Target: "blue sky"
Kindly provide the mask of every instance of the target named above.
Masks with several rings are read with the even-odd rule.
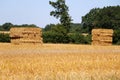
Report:
[[[0,25],[1,25],[7,22],[10,22],[14,24],[34,24],[40,27],[44,27],[48,24],[55,23],[53,24],[60,23],[58,22],[60,21],[49,15],[50,13],[50,11],[54,10],[49,4],[49,2],[50,0],[4,0],[0,0]],[[103,8],[105,6],[113,6],[120,5],[120,0],[66,0],[66,4],[68,5],[69,9],[69,13],[72,18],[74,23],[80,23],[81,21],[81,17],[88,13],[91,10],[89,9],[96,8]],[[55,1],[57,0],[52,0],[50,1]]]

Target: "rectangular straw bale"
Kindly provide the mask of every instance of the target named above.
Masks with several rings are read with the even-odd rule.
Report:
[[[113,44],[110,42],[100,42],[102,43],[99,45],[109,46]]]
[[[101,29],[101,33],[108,33],[113,34],[113,30],[111,29]]]
[[[98,41],[94,41],[93,40],[92,45],[96,45],[105,46],[113,45],[111,44],[113,43],[109,42]]]
[[[112,42],[112,37],[99,37],[99,40],[102,41],[107,41],[105,42],[109,41],[107,42]]]
[[[112,37],[114,35],[110,33],[101,33],[100,36],[103,37]]]
[[[18,39],[11,39],[11,43],[15,44],[19,44],[20,40]]]
[[[113,34],[113,30],[111,29],[94,29],[93,28],[92,33],[109,33]]]
[[[17,29],[19,28],[11,28],[10,31],[10,37],[15,37],[17,35],[21,36],[22,35],[21,31],[23,30],[21,28]]]
[[[10,37],[12,37],[11,42],[12,43],[20,43],[18,44],[25,43],[41,43],[42,42],[42,38],[41,35],[42,37],[42,32],[40,28],[11,28],[10,31]],[[18,41],[18,39],[19,39],[19,40]]]
[[[112,45],[112,41],[113,31],[112,29],[93,29],[92,32],[92,45]]]
[[[21,43],[41,43],[41,41],[39,40],[21,40]]]
[[[92,36],[92,40],[96,40],[94,41],[99,40],[100,40],[99,37],[100,36]]]
[[[98,41],[94,41],[93,40],[92,45],[100,45],[100,42]]]
[[[97,37],[92,37],[92,41],[95,41],[93,40],[97,41],[101,41],[108,42],[112,42],[112,38],[110,37],[101,37],[95,38]]]

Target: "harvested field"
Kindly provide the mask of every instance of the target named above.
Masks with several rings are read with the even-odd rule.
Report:
[[[6,44],[0,43],[0,80],[120,80],[120,46],[97,46],[83,45],[63,44],[49,44],[37,45],[33,45],[27,44],[23,46],[21,45],[15,45],[4,43]]]

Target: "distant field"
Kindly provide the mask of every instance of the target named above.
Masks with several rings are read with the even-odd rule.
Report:
[[[10,34],[10,32],[8,31],[0,31],[0,34]]]
[[[98,46],[84,45],[64,44],[53,44],[33,45],[14,45],[6,43],[0,43],[0,80],[120,80],[120,46]]]

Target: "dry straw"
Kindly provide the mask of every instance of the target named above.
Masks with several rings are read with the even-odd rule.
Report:
[[[92,45],[101,45],[105,46],[112,45],[112,43],[113,37],[112,39],[113,35],[113,30],[111,29],[93,29],[92,32]]]
[[[11,43],[15,44],[28,43],[35,43],[33,44],[37,43],[41,43],[42,45],[42,30],[39,28],[11,28],[10,31]]]

